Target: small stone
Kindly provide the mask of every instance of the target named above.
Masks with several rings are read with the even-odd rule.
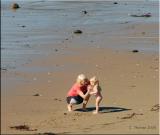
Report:
[[[67,115],[67,113],[64,113],[64,115]]]
[[[89,13],[85,10],[81,12],[85,13],[83,14],[85,14]]]
[[[17,4],[17,3],[13,3],[11,6],[12,9],[17,9],[21,7]]]
[[[41,95],[37,93],[37,94],[32,95],[34,96],[41,96]]]
[[[140,52],[137,50],[132,50],[133,54],[134,53]]]
[[[118,4],[118,2],[114,2],[113,4]]]
[[[21,27],[25,28],[27,26],[23,25]]]
[[[74,33],[77,34],[81,34],[84,33],[80,30],[75,30]]]

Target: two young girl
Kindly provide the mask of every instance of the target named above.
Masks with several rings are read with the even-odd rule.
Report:
[[[101,91],[101,87],[99,86],[99,82],[97,78],[95,77],[96,76],[92,77],[89,81],[86,76],[82,74],[80,74],[77,78],[77,80],[75,84],[74,84],[70,90],[67,95],[67,100],[68,106],[67,104],[68,111],[72,111],[72,106],[75,104],[79,104],[83,102],[82,110],[86,110],[86,104],[87,104],[90,97],[90,95],[94,95],[96,99],[96,109],[93,113],[93,114],[97,114],[99,111],[99,105],[102,99]]]

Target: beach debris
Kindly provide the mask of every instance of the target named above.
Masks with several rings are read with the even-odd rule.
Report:
[[[43,96],[38,93],[37,93],[32,96]]]
[[[12,9],[16,9],[20,8],[19,4],[15,3],[14,2],[11,6]]]
[[[136,17],[151,17],[151,13],[147,13],[139,15],[133,14],[132,14],[129,16]]]
[[[130,119],[137,115],[143,115],[143,113],[131,113],[133,114],[128,114],[128,116],[120,117],[120,119]],[[117,118],[119,118],[118,116]]]
[[[85,14],[89,13],[85,10],[81,11]]]
[[[158,104],[154,105],[151,109],[151,111],[159,111],[159,109],[160,105]]]
[[[74,33],[77,34],[81,34],[84,33],[80,30],[75,30]]]
[[[67,113],[64,113],[64,115],[67,115]]]
[[[37,129],[32,129],[27,125],[23,124],[25,125],[12,126],[9,127],[12,129],[20,130],[27,131],[37,131]]]
[[[118,4],[118,2],[114,2],[113,4]]]
[[[140,52],[138,51],[140,50],[135,50],[137,49],[131,51],[134,53]]]

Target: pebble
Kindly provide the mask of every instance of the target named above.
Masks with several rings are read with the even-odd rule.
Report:
[[[81,12],[85,13],[83,14],[85,14],[89,13],[85,10]]]
[[[84,33],[80,30],[75,30],[74,33],[77,34],[81,34]]]
[[[36,94],[32,95],[34,96],[42,96],[38,93]]]
[[[17,3],[13,3],[11,6],[12,9],[17,9],[21,7],[17,4]]]
[[[133,54],[134,53],[140,52],[137,50],[132,50]]]
[[[114,2],[113,4],[118,4],[118,2]]]

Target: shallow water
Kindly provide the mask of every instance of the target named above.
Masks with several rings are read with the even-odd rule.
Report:
[[[92,2],[87,1],[83,2],[77,1],[60,1],[38,0],[31,0],[27,1],[23,0],[18,1],[21,8],[15,11],[10,9],[11,1],[2,0],[2,30],[1,43],[2,63],[2,67],[15,68],[21,64],[25,63],[31,60],[32,57],[47,55],[50,51],[45,49],[45,45],[51,45],[55,46],[62,42],[70,34],[74,27],[87,28],[91,26],[94,27],[102,25],[106,25],[106,29],[113,30],[112,34],[117,32],[110,25],[114,24],[115,25],[121,23],[125,21],[136,23],[140,22],[147,23],[158,22],[158,1],[121,1],[115,6],[112,1],[106,1],[100,2],[96,1]],[[139,17],[135,18],[129,16],[129,14],[134,14],[144,13],[148,12],[152,13],[152,17],[148,18],[143,18]],[[142,46],[147,50],[156,51],[150,45]],[[89,14],[85,15],[82,12],[83,10],[87,10]]]

